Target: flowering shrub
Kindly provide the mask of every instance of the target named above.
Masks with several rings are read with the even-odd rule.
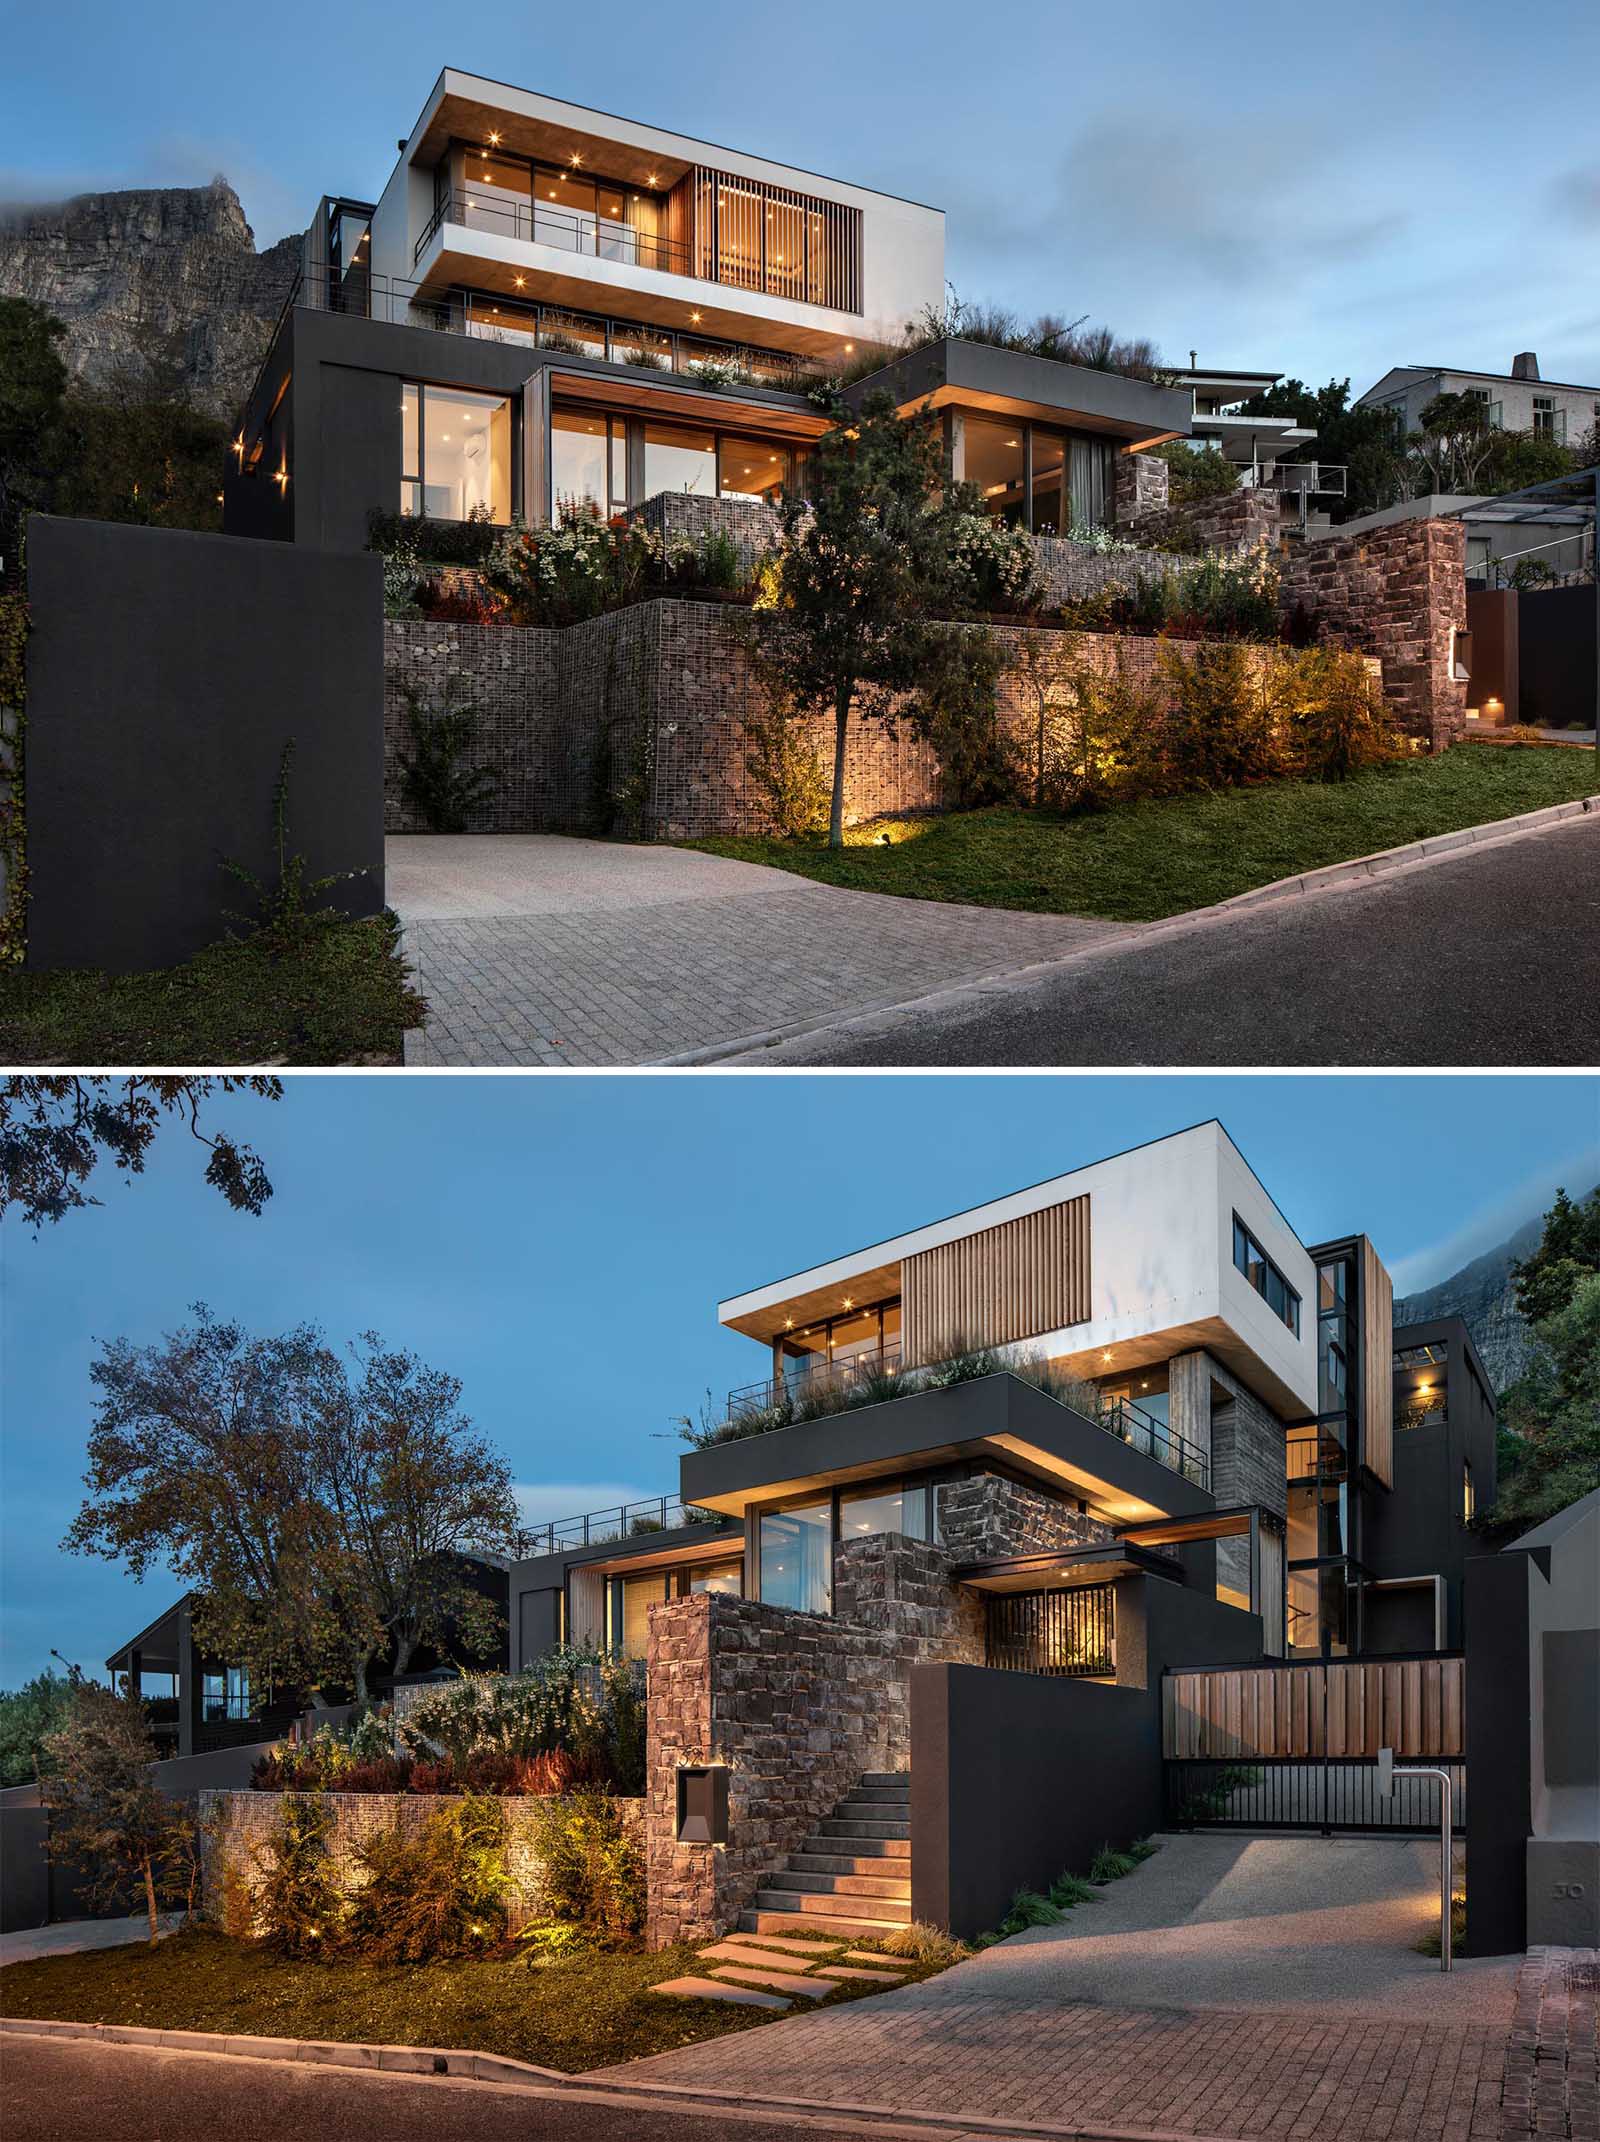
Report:
[[[604,521],[592,507],[563,501],[555,526],[531,528],[518,522],[502,536],[484,564],[488,586],[505,599],[511,623],[564,626],[637,601],[650,592],[677,586],[728,584],[727,538],[713,535],[699,545],[686,536],[667,536],[638,519],[619,515]]]
[[[573,1779],[609,1784],[627,1795],[642,1790],[646,1709],[640,1684],[627,1661],[589,1646],[565,1646],[517,1676],[472,1677],[430,1693],[401,1721],[400,1735],[412,1753],[433,1759],[443,1753],[458,1772],[491,1756],[527,1764],[521,1790],[558,1790]],[[538,1758],[564,1756],[572,1767],[563,1774],[553,1761],[540,1771]],[[559,1777],[560,1783],[537,1784],[532,1779]]]
[[[1033,541],[1024,530],[1006,524],[979,510],[954,513],[949,520],[949,563],[955,597],[977,610],[1036,610],[1042,598]]]
[[[1275,640],[1280,636],[1279,592],[1280,580],[1277,556],[1265,540],[1252,546],[1204,553],[1198,558],[1174,563],[1163,571],[1068,600],[1060,612],[1064,623],[1082,630],[1199,638]],[[1112,543],[1095,547],[1112,557],[1134,547]]]

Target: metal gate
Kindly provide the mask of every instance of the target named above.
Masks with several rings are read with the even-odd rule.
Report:
[[[1466,1825],[1463,1698],[1464,1663],[1460,1654],[1433,1654],[1411,1658],[1333,1661],[1173,1672],[1163,1676],[1164,1818],[1174,1828],[1230,1828],[1409,1833],[1431,1831],[1438,1823],[1438,1786],[1427,1779],[1397,1779],[1390,1798],[1377,1794],[1377,1754],[1386,1745],[1403,1761],[1423,1761],[1450,1773],[1458,1830]]]
[[[987,1595],[985,1663],[992,1668],[1065,1677],[1111,1678],[1115,1676],[1115,1586],[1108,1583],[1035,1592]]]

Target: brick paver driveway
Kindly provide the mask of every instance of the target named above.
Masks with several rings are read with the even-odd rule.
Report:
[[[1479,2142],[1499,2138],[1517,1959],[1462,1962],[1448,1978],[1411,1947],[1435,1897],[1428,1848],[1395,1840],[1191,1836],[1166,1838],[1156,1858],[1054,1927],[1016,1937],[929,1982],[632,2064],[611,2074],[680,2087],[849,2105],[1206,2137],[1312,2138],[1319,2142]]]
[[[897,899],[823,886],[782,872],[682,850],[543,836],[392,836],[387,845],[388,897],[404,923],[407,952],[431,1009],[426,1028],[406,1039],[407,1064],[500,1066],[646,1063],[831,1015],[899,1001],[946,982],[969,981],[1128,934],[1124,925]]]

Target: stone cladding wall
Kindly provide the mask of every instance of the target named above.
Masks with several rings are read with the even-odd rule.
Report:
[[[1436,751],[1454,741],[1464,730],[1468,684],[1453,677],[1452,632],[1466,629],[1465,527],[1459,520],[1403,520],[1353,536],[1334,536],[1287,544],[1282,559],[1282,600],[1286,618],[1298,613],[1320,639],[1369,652],[1382,661],[1385,695],[1397,724]]]
[[[271,1860],[270,1840],[286,1797],[278,1792],[206,1790],[198,1795],[202,1837],[203,1909],[213,1919],[221,1913],[224,1872],[230,1868],[253,1894],[260,1882],[258,1859]],[[328,1847],[340,1891],[351,1896],[362,1886],[363,1875],[356,1856],[360,1845],[380,1831],[396,1828],[413,1835],[434,1813],[460,1803],[447,1795],[329,1793],[323,1796],[334,1817]],[[506,1857],[511,1886],[508,1904],[510,1931],[541,1917],[544,1907],[543,1866],[536,1842],[536,1818],[542,1803],[529,1795],[502,1798],[507,1830]],[[644,1837],[644,1799],[618,1799],[624,1827],[639,1842]]]
[[[906,1770],[910,1761],[909,1668],[926,1661],[980,1662],[983,1656],[982,1602],[948,1583],[949,1554],[892,1534],[839,1545],[835,1561],[835,1615],[823,1617],[729,1596],[703,1595],[650,1608],[648,1647],[649,1711],[645,1827],[650,1945],[710,1937],[732,1928],[763,1882],[868,1771]],[[705,1760],[729,1765],[729,1839],[726,1846],[684,1845],[675,1840],[678,1765]]]
[[[943,1544],[957,1564],[1107,1542],[1114,1537],[1113,1529],[1042,1490],[1001,1475],[976,1472],[965,1479],[944,1482],[938,1487],[940,1528]]]

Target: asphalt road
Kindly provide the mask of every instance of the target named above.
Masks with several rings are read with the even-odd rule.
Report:
[[[79,2142],[86,2133],[126,2142],[216,2142],[219,2135],[304,2135],[322,2142],[552,2142],[775,2142],[783,2136],[872,2135],[880,2142],[909,2132],[903,2126],[852,2122],[828,2114],[819,2122],[712,2112],[661,2110],[630,2097],[610,2101],[597,2093],[572,2099],[497,2084],[416,2077],[73,2040],[30,2039],[7,2034],[0,2044],[0,2084],[5,2142]]]
[[[1090,956],[1032,981],[958,993],[941,1005],[911,1006],[739,1057],[740,1067],[780,1065],[895,1066],[1589,1066],[1600,1064],[1600,823],[1590,817],[1339,891],[1240,912],[1237,919]]]

